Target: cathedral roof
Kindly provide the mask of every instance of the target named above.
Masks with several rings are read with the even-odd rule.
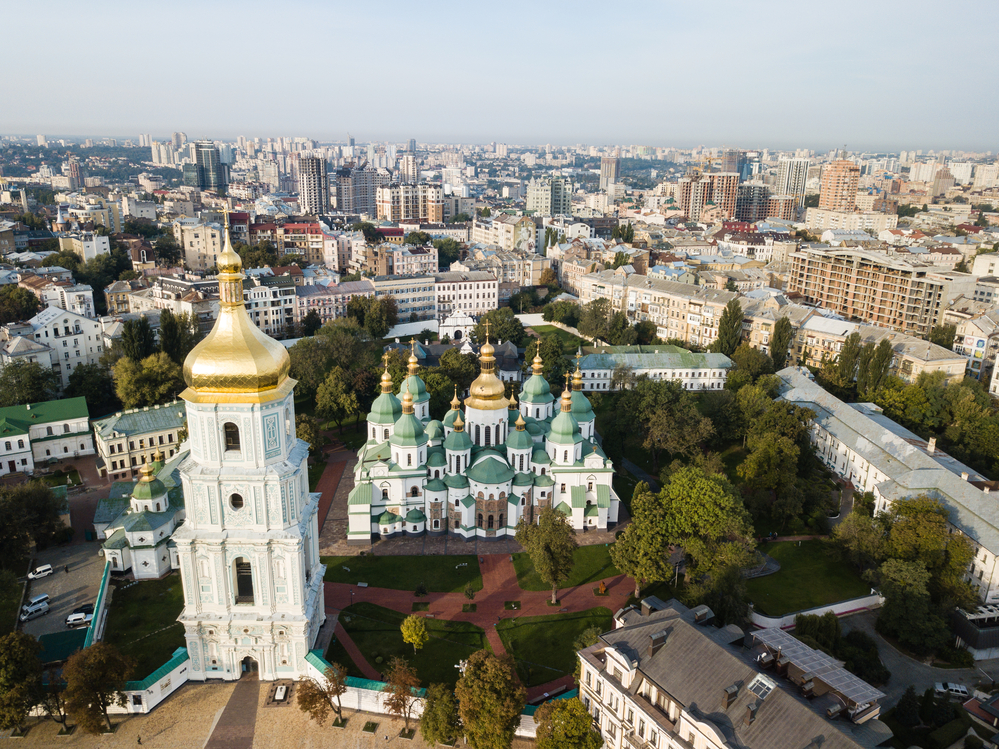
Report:
[[[473,446],[471,438],[465,431],[454,429],[445,439],[443,445],[446,450],[461,452],[468,450]]]
[[[425,430],[429,440],[443,440],[444,436],[445,436],[444,425],[440,420],[430,420],[426,426]]]
[[[423,489],[428,492],[443,492],[447,490],[447,485],[441,479],[436,478],[428,480]]]
[[[414,509],[410,510],[405,517],[405,521],[408,523],[419,523],[427,521],[424,513],[418,509]]]
[[[529,486],[533,485],[535,481],[535,477],[533,473],[519,472],[514,476],[513,483],[514,486]]]
[[[508,402],[505,396],[505,385],[495,373],[495,365],[494,348],[488,341],[488,323],[486,341],[480,349],[480,374],[472,383],[469,390],[470,395],[465,400],[465,407],[488,411],[503,409],[507,408]]]
[[[468,488],[468,480],[464,474],[450,474],[443,479],[443,483],[450,488]]]
[[[504,483],[513,479],[514,472],[505,461],[495,455],[489,455],[479,460],[467,469],[466,474],[467,478],[478,483],[494,485]]]

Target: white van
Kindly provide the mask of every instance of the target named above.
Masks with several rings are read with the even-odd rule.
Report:
[[[49,594],[39,594],[26,601],[22,607],[23,612],[24,611],[28,610],[41,603],[48,603],[50,599]]]
[[[45,615],[49,614],[49,605],[47,602],[43,602],[34,607],[23,612],[19,617],[21,622],[27,622]]]
[[[42,578],[47,576],[53,574],[53,569],[51,564],[46,564],[36,568],[32,571],[28,573],[27,577],[32,580]]]

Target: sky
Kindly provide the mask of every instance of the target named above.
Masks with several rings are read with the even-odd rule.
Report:
[[[352,2],[295,0],[226,2],[176,0],[168,3],[52,0],[43,4],[7,3],[2,13],[8,86],[0,106],[0,133],[161,138],[179,130],[194,138],[302,136],[319,140],[396,141],[475,143],[766,147],[896,151],[904,149],[999,150],[999,57],[995,33],[999,25],[997,0],[905,1],[728,0],[608,2],[546,0],[494,2]]]

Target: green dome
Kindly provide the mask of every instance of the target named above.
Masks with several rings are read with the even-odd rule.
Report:
[[[166,492],[166,488],[162,481],[157,478],[152,478],[149,480],[140,480],[133,489],[132,493],[132,497],[137,500],[150,500],[162,497]]]
[[[542,488],[549,487],[554,485],[554,479],[552,479],[550,475],[546,474],[542,475],[535,475],[534,486]]]
[[[491,455],[472,465],[466,472],[468,479],[481,484],[494,485],[501,484],[511,480],[515,472],[507,465],[505,461],[492,455]]]
[[[440,420],[430,420],[425,429],[428,439],[433,440],[443,440],[445,435],[444,426]]]
[[[577,421],[570,413],[564,412],[559,412],[552,421],[550,431],[546,440],[555,444],[564,445],[574,444],[582,440]]]
[[[573,390],[571,394],[572,406],[572,413],[578,422],[585,422],[592,421],[595,417],[590,401],[581,390]]]
[[[447,464],[446,456],[443,450],[436,448],[429,453],[427,460],[427,465],[429,468],[440,467],[445,467]]]
[[[413,399],[413,403],[422,403],[429,400],[429,396],[424,381],[417,375],[413,374],[405,378],[400,388],[400,396],[408,389]]]
[[[507,448],[518,450],[526,450],[533,449],[534,442],[530,434],[526,431],[514,430],[508,436],[505,444]]]
[[[404,414],[396,421],[394,431],[389,441],[393,446],[408,447],[412,447],[426,444],[428,441],[422,422],[413,414]]]
[[[468,488],[468,480],[464,475],[458,474],[450,474],[443,479],[443,483],[450,488]]]
[[[457,417],[461,412],[460,410],[456,409],[452,409],[448,411],[443,420],[443,426],[450,429],[453,428],[454,422]]]
[[[533,449],[531,460],[532,463],[540,465],[546,465],[550,464],[550,459],[546,451],[542,447],[538,446]]]
[[[377,521],[379,525],[391,525],[403,519],[399,516],[389,511],[386,511],[380,515]]]
[[[425,484],[424,489],[427,492],[446,492],[447,488],[446,484],[440,479],[431,479]]]
[[[522,472],[516,474],[513,480],[513,486],[530,486],[534,484],[535,476],[531,473]]]
[[[448,435],[444,441],[443,445],[446,450],[461,452],[469,450],[473,445],[472,441],[467,432],[454,430]]]
[[[421,523],[426,521],[426,517],[424,513],[417,509],[412,509],[407,514],[405,518],[406,522],[412,524]]]
[[[539,404],[546,404],[554,401],[554,397],[551,393],[549,385],[545,378],[539,375],[531,375],[524,383],[519,395],[521,403]]]
[[[392,425],[398,420],[402,412],[402,406],[400,400],[394,395],[390,393],[381,393],[373,402],[367,418],[368,423],[382,425]]]

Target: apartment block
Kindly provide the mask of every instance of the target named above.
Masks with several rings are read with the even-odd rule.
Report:
[[[457,310],[474,317],[482,315],[489,311],[497,309],[499,305],[499,284],[496,277],[491,273],[483,271],[453,272],[435,274],[435,314],[439,319],[446,316]]]
[[[162,451],[164,458],[168,460],[177,452],[180,444],[179,433],[186,425],[187,420],[185,406],[181,400],[166,404],[121,411],[92,423],[97,451],[99,472],[113,481],[128,481],[139,476],[139,468],[147,463],[152,463],[157,452]]]
[[[70,281],[58,280],[51,276],[41,276],[25,274],[18,283],[19,287],[29,290],[39,299],[43,306],[59,308],[91,319],[96,318],[92,287],[86,284],[78,284]]]
[[[110,252],[110,238],[105,235],[101,235],[94,232],[76,232],[71,234],[67,234],[59,237],[59,250],[72,252],[78,255],[84,262]]]
[[[962,294],[969,298],[974,296],[975,278],[968,274],[942,271],[932,266],[892,257],[875,251],[851,248],[808,247],[790,254],[791,269],[788,275],[788,291],[802,294],[808,302],[816,304],[846,317],[924,337],[934,325],[938,324],[950,301]]]
[[[475,217],[472,224],[470,242],[497,246],[506,250],[517,250],[523,252],[534,252],[537,248],[537,228],[533,219],[529,217],[502,215],[491,217]]]
[[[841,159],[824,166],[822,170],[819,204],[819,209],[834,211],[852,211],[856,206],[856,196],[860,175],[860,168],[852,161]]]
[[[377,219],[395,222],[415,220],[428,223],[441,223],[444,219],[444,198],[442,186],[427,184],[407,184],[403,183],[378,187],[376,193]]]
[[[344,282],[324,286],[318,284],[295,287],[296,301],[295,321],[299,325],[310,311],[316,311],[323,323],[346,315],[346,310],[350,300],[357,296],[375,296],[375,285],[368,278],[357,281]]]
[[[735,217],[738,204],[739,184],[739,173],[706,173],[683,178],[678,181],[676,187],[676,199],[680,209],[687,218],[693,221],[700,219],[703,212],[712,206],[718,207],[726,220]]]
[[[687,390],[718,390],[723,389],[729,371],[734,365],[729,357],[716,353],[693,353],[674,346],[653,345],[649,346],[625,346],[585,347],[579,364],[582,375],[582,391],[616,391],[625,385],[615,378],[615,371],[624,366],[632,377],[645,377],[657,381],[678,381]]]
[[[896,228],[898,219],[896,214],[865,211],[850,211],[832,210],[820,208],[807,208],[805,215],[805,227],[812,232],[830,230],[871,231],[876,236],[885,231]]]
[[[375,297],[381,297],[391,295],[396,299],[399,321],[407,322],[414,317],[418,320],[430,320],[436,317],[435,275],[419,275],[405,276],[393,275],[391,276],[377,276],[371,279],[375,289]]]
[[[438,272],[438,250],[431,245],[423,247],[412,245],[398,245],[390,243],[384,243],[376,246],[367,248],[366,260],[362,270],[378,276],[395,275],[433,274]]]
[[[93,319],[55,307],[47,307],[26,323],[30,330],[29,334],[36,343],[48,346],[51,350],[51,368],[58,376],[62,388],[67,388],[73,369],[83,364],[97,364],[103,351],[100,323]]]
[[[527,186],[526,201],[526,210],[541,216],[572,215],[572,197],[573,185],[569,179],[556,176],[550,176],[531,179]]]
[[[190,270],[205,271],[215,267],[217,256],[221,253],[224,240],[224,231],[221,225],[213,222],[205,223],[201,219],[185,217],[176,220],[173,224],[173,234],[181,250],[185,266]]]

